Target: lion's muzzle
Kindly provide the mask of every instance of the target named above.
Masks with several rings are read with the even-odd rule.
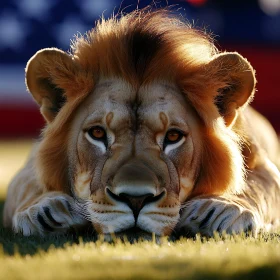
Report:
[[[147,204],[157,200],[161,194],[159,186],[159,181],[155,173],[143,163],[136,160],[132,160],[127,163],[120,168],[117,172],[112,180],[111,186],[108,186],[106,190],[107,195],[116,200],[120,202],[126,203],[131,209],[136,220],[142,208]]]
[[[167,185],[165,184],[168,180],[164,177],[162,173],[158,172],[158,164],[156,169],[143,160],[132,158],[118,168],[107,182],[103,193],[100,197],[93,195],[92,203],[88,210],[90,214],[93,225],[100,232],[106,234],[112,232],[122,232],[133,228],[149,232],[153,232],[159,235],[168,234],[177,222],[179,215],[178,195],[169,191]]]

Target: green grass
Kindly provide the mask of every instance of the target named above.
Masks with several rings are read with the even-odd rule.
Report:
[[[280,279],[280,231],[269,234],[262,234],[257,238],[241,236],[232,236],[216,237],[212,239],[182,239],[175,241],[169,241],[165,239],[158,241],[140,241],[132,244],[118,240],[108,243],[96,238],[89,232],[80,237],[74,232],[58,237],[48,237],[43,239],[36,237],[23,237],[3,228],[1,219],[0,222],[0,279],[143,279]],[[18,169],[30,147],[29,142],[17,143],[6,143],[0,144],[0,170],[5,177],[13,175],[14,170]],[[2,199],[6,191],[7,177],[0,182]],[[4,198],[0,203],[0,210],[1,218],[4,202]],[[6,161],[12,164],[7,170]]]

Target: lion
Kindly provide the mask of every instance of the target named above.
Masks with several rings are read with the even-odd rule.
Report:
[[[279,223],[280,213],[280,176],[277,167],[279,160],[279,144],[277,136],[269,122],[249,105],[253,98],[256,84],[255,71],[247,60],[236,52],[220,52],[209,35],[184,22],[165,9],[154,10],[140,10],[124,15],[97,22],[96,27],[85,35],[76,38],[69,53],[53,48],[39,50],[26,65],[26,86],[39,106],[46,123],[40,139],[35,145],[25,166],[15,177],[9,186],[4,211],[4,225],[25,236],[64,233],[71,229],[80,229],[91,226],[97,234],[105,235],[133,233],[141,235],[153,233],[157,236],[169,236],[173,234],[192,236],[198,233],[205,236],[212,236],[215,232],[228,234],[247,232],[255,235],[261,230],[268,230]]]

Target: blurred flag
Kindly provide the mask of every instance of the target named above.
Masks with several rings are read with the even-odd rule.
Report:
[[[1,0],[0,3],[0,136],[10,135],[11,136],[37,134],[43,123],[41,116],[39,115],[37,106],[30,95],[26,92],[24,71],[26,63],[32,55],[42,48],[51,47],[57,47],[67,51],[69,48],[70,42],[74,35],[79,33],[83,34],[88,30],[94,26],[94,22],[102,15],[109,16],[119,3],[119,1],[109,0],[74,0],[70,1],[58,0]]]
[[[0,137],[4,135],[27,135],[37,134],[43,122],[38,112],[37,106],[26,91],[24,79],[24,69],[27,62],[39,49],[50,47],[57,47],[67,51],[71,40],[75,34],[83,34],[94,26],[95,21],[103,15],[106,19],[112,14],[116,14],[120,11],[129,12],[137,7],[141,8],[154,2],[151,0],[0,0]],[[197,26],[206,26],[208,30],[220,36],[216,38],[219,42],[228,46],[246,46],[250,48],[257,45],[261,46],[270,44],[277,51],[280,45],[280,19],[279,0],[250,0],[246,1],[236,0],[157,0],[156,3],[157,7],[169,5],[174,5],[173,9],[178,13]],[[271,81],[273,75],[278,82],[278,75],[274,70],[270,76],[262,64],[267,61],[266,57],[262,59],[264,52],[253,52],[249,50],[248,57],[252,56],[252,61],[259,62],[258,78],[262,70],[270,82],[265,83],[263,88],[274,87]],[[279,62],[274,54],[269,69],[278,68]],[[263,87],[260,81],[258,89]]]

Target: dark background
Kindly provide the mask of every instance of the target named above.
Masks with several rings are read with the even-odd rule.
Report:
[[[67,51],[75,34],[83,34],[94,26],[95,21],[103,15],[107,19],[114,11],[115,15],[120,11],[129,12],[138,7],[142,8],[153,2],[142,0],[126,0],[122,1],[116,0],[0,0],[0,137],[33,137],[38,135],[43,123],[37,107],[26,91],[24,81],[24,68],[29,58],[39,49],[49,47],[57,47]],[[279,82],[280,74],[280,0],[169,0],[168,3],[176,13],[181,15],[198,27],[203,27],[215,35],[216,43],[220,50],[238,51],[249,60],[257,72],[258,90],[253,106],[266,115],[278,131],[280,131],[280,114],[279,110],[280,98]],[[165,7],[168,1],[156,1],[156,7]]]

